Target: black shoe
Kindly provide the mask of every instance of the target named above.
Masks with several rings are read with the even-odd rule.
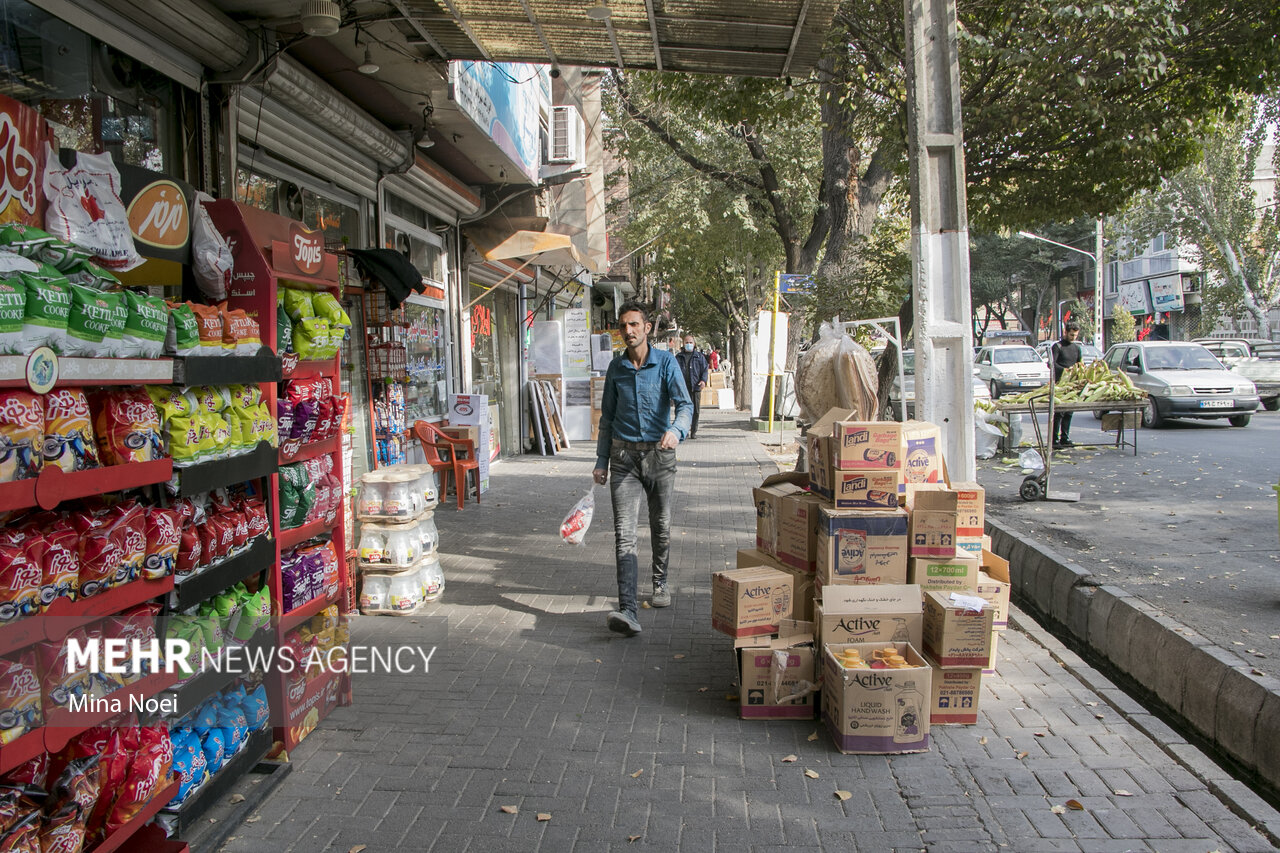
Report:
[[[696,434],[690,434],[688,437],[689,441],[697,438]]]
[[[1068,438],[1062,438],[1057,444],[1057,446],[1062,447],[1070,448],[1075,446],[1075,443]]]

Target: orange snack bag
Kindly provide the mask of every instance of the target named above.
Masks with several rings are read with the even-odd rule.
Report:
[[[224,349],[223,336],[224,321],[222,312],[215,306],[200,305],[195,303],[186,303],[195,315],[199,326],[200,350],[200,355],[222,355],[228,352]]]
[[[260,330],[257,322],[241,309],[228,310],[225,302],[219,306],[223,316],[223,348],[236,355],[249,356],[256,354],[262,344]]]

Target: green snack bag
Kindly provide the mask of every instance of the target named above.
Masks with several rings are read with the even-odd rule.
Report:
[[[245,451],[251,446],[245,439],[243,420],[234,406],[221,414],[226,421],[230,436],[228,447],[230,453],[235,454]]]
[[[36,227],[17,223],[7,223],[0,226],[0,245],[11,251],[28,258],[36,258],[43,247],[50,243],[58,242],[56,237]]]
[[[27,291],[23,325],[23,350],[29,352],[40,346],[49,346],[64,354],[72,296],[69,286],[43,280],[24,273],[18,276],[25,286]]]
[[[227,390],[231,397],[231,403],[242,408],[256,407],[262,401],[260,388],[254,384],[228,386]]]
[[[210,602],[220,621],[225,626],[234,612],[240,605],[235,596],[229,590],[218,594]]]
[[[99,355],[107,357],[130,357],[124,342],[124,331],[129,317],[129,309],[123,293],[104,293],[100,292],[100,296],[112,306],[109,324],[99,350]]]
[[[10,278],[15,276],[19,273],[35,273],[39,268],[39,264],[0,245],[0,278]]]
[[[91,257],[90,253],[78,247],[55,238],[50,241],[39,245],[36,249],[35,258],[40,262],[49,264],[65,274],[78,265],[87,261]]]
[[[314,500],[314,486],[301,463],[283,466],[279,469],[280,479],[280,524],[282,529],[302,526]]]
[[[288,315],[296,324],[305,318],[316,317],[312,293],[290,288],[284,291],[284,306]]]
[[[308,317],[295,324],[293,338],[294,350],[301,359],[308,360],[321,359],[332,356],[330,331],[327,320],[317,317]]]
[[[169,318],[165,341],[165,351],[176,356],[183,357],[199,355],[201,348],[199,329],[199,322],[189,305],[182,303],[168,303]]]
[[[183,391],[173,386],[163,386],[147,385],[146,389],[162,420],[167,422],[171,417],[190,417],[195,410],[192,405],[191,401]]]
[[[201,460],[200,427],[195,416],[175,416],[167,418],[166,424],[168,452],[175,464],[190,464]]]
[[[313,294],[312,303],[316,316],[326,319],[331,326],[336,325],[348,327],[352,324],[350,318],[334,295],[327,292]]]
[[[104,337],[114,328],[115,314],[121,300],[118,295],[106,294],[77,285],[70,285],[71,301],[63,355],[72,356],[92,357],[111,354],[103,351]],[[123,334],[123,323],[119,334]]]
[[[210,607],[201,607],[196,623],[199,627],[203,635],[205,649],[212,655],[218,655],[225,644],[225,636],[219,614]]]
[[[120,286],[119,279],[103,268],[89,260],[83,260],[64,268],[59,267],[69,282],[99,290],[113,290]]]
[[[277,338],[276,345],[277,353],[281,354],[292,351],[293,345],[293,322],[281,305],[277,309]]]
[[[169,321],[167,306],[162,298],[126,291],[123,294],[128,313],[123,333],[123,350],[121,354],[146,358],[158,358],[163,354]]]
[[[279,447],[279,442],[276,419],[271,416],[267,403],[263,402],[252,408],[253,426],[252,430],[256,442],[265,441],[273,447]]]
[[[0,281],[0,353],[13,354],[24,354],[24,338],[23,334],[27,289],[21,278],[16,277]]]

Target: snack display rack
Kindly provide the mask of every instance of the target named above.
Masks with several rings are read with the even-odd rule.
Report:
[[[287,218],[224,199],[204,203],[216,227],[233,247],[235,278],[228,295],[229,306],[246,310],[258,323],[264,344],[278,353],[277,328],[278,297],[282,288],[342,295],[337,255],[324,250],[322,236]],[[280,495],[281,475],[275,472],[270,476],[271,526],[275,546],[270,581],[274,643],[282,647],[290,631],[334,603],[345,614],[349,582],[346,565],[345,520],[342,500],[330,515],[297,528],[281,529]],[[293,749],[336,705],[350,703],[350,676],[333,672],[314,679],[302,691],[282,673],[272,673],[268,680],[276,739],[286,751]],[[298,545],[313,540],[330,540],[338,557],[338,589],[285,612],[282,555]],[[307,444],[282,438],[276,461],[281,466],[328,455],[339,478],[343,467],[341,436]],[[293,353],[280,353],[280,382],[319,377],[330,379],[335,389],[339,387],[339,357],[303,361]],[[273,416],[278,415],[279,388],[270,384],[263,387],[263,396]]]

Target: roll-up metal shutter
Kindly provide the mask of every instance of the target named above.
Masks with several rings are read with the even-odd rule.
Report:
[[[249,54],[251,36],[246,29],[223,13],[207,0],[90,0],[73,0],[90,8],[96,8],[100,17],[104,9],[148,31],[163,41],[215,71],[227,71],[241,64]]]
[[[480,210],[480,199],[468,190],[448,186],[433,175],[416,166],[406,173],[389,175],[383,183],[385,190],[413,203],[433,216],[446,222],[455,223],[458,218],[474,215]]]
[[[308,119],[273,98],[265,97],[256,89],[245,88],[240,91],[236,114],[238,136],[251,146],[297,166],[327,181],[365,198],[376,202],[379,173],[378,163],[370,157],[364,156],[351,144],[340,140]]]

